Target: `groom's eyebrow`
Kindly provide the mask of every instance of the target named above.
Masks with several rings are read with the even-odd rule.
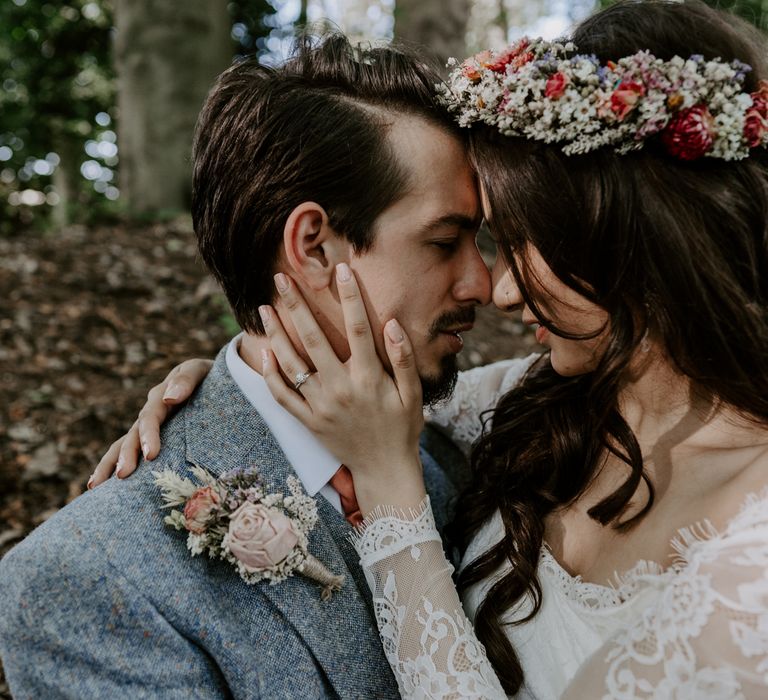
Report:
[[[473,231],[478,229],[482,220],[481,216],[473,217],[459,213],[450,213],[439,217],[425,225],[422,229],[422,233],[425,234],[444,228],[457,228],[463,230]]]

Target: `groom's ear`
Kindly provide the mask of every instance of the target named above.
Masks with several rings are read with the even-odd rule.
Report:
[[[333,285],[336,264],[349,260],[349,242],[336,234],[329,224],[327,214],[321,206],[313,202],[304,202],[293,210],[286,221],[283,242],[285,259],[294,277],[315,291],[320,291]]]

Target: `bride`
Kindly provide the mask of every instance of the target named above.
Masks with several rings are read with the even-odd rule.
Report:
[[[263,372],[276,398],[315,432],[350,469],[366,523],[354,540],[373,595],[382,640],[404,698],[763,698],[768,696],[768,164],[768,89],[764,43],[733,18],[693,2],[621,2],[581,23],[567,44],[523,41],[501,53],[482,53],[455,68],[442,97],[472,134],[472,155],[482,188],[485,216],[500,252],[493,271],[495,304],[504,311],[520,311],[549,352],[462,372],[454,398],[431,416],[471,449],[471,482],[460,503],[452,535],[463,556],[455,582],[433,521],[413,438],[423,419],[409,341],[394,325],[386,343],[395,377],[385,373],[369,333],[356,341],[351,360],[341,364],[325,343],[307,345],[316,371],[298,392],[284,383],[278,365],[302,365],[274,313],[267,331],[273,344]],[[339,282],[348,327],[360,328],[366,314],[353,276]],[[292,285],[283,294],[301,337],[320,332]],[[119,442],[104,459],[113,462]]]

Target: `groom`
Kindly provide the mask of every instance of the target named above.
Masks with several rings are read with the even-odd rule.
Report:
[[[165,427],[161,454],[124,483],[113,479],[58,512],[0,561],[0,654],[14,697],[296,698],[398,698],[398,690],[380,644],[367,587],[348,538],[355,515],[354,490],[335,459],[272,399],[259,373],[263,330],[257,306],[271,302],[296,340],[273,289],[272,274],[287,273],[302,290],[340,357],[348,353],[334,280],[335,264],[347,261],[357,275],[374,326],[396,316],[410,336],[427,399],[450,392],[461,342],[458,332],[471,328],[475,306],[489,302],[490,278],[474,244],[480,206],[461,136],[432,98],[436,77],[420,62],[391,48],[356,50],[341,36],[330,36],[317,46],[302,45],[293,59],[276,69],[246,59],[222,74],[201,112],[195,143],[193,216],[203,258],[222,286],[245,333],[223,349],[199,392]],[[286,478],[295,474],[318,504],[320,520],[309,536],[309,551],[346,582],[330,601],[322,602],[317,584],[298,575],[275,585],[245,585],[229,563],[189,555],[184,535],[165,526],[152,470],[171,469],[187,477],[193,464],[204,467],[217,477],[231,469],[258,468],[267,491],[286,492]],[[436,517],[445,523],[452,487],[441,468],[423,452],[425,476]]]

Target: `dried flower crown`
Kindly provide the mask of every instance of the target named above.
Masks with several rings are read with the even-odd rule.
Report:
[[[749,156],[750,149],[768,144],[768,81],[760,81],[757,92],[744,93],[743,80],[752,67],[739,61],[706,60],[700,55],[663,61],[646,51],[603,64],[593,55],[578,54],[574,44],[524,38],[501,52],[481,52],[459,64],[452,58],[448,67],[455,66],[446,83],[438,86],[441,102],[457,115],[458,124],[465,126],[481,121],[499,129],[503,134],[562,145],[564,154],[583,154],[610,145],[620,154],[642,148],[645,140],[657,134],[670,154],[685,161],[705,156],[734,161]]]

